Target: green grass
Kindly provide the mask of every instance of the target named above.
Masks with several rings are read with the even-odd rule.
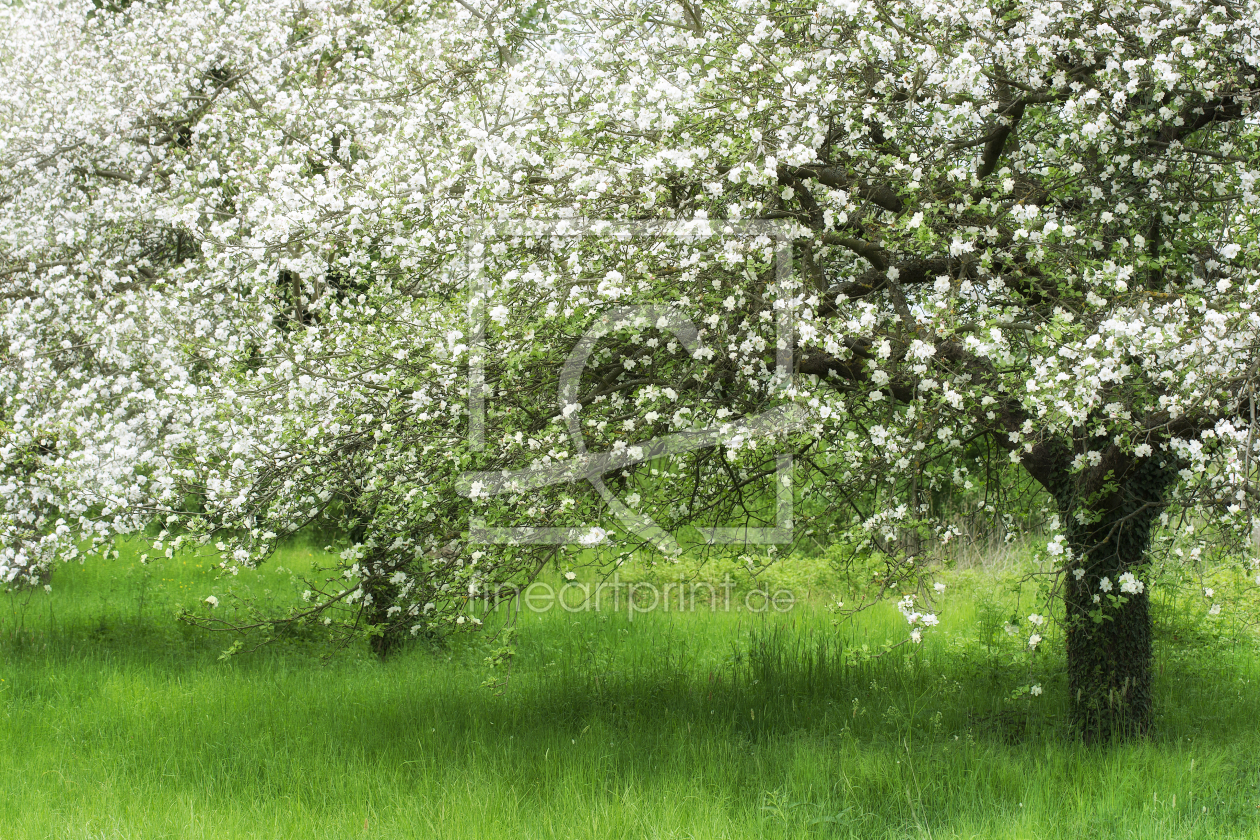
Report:
[[[204,560],[181,558],[140,565],[126,552],[121,560],[57,569],[54,592],[7,597],[0,605],[0,838],[494,838],[847,838],[1260,837],[1260,730],[1256,725],[1260,659],[1250,644],[1199,638],[1194,649],[1159,647],[1158,731],[1141,742],[1108,749],[1084,748],[1067,737],[1065,687],[1054,640],[1032,657],[996,626],[1017,605],[979,569],[949,576],[940,628],[923,642],[877,654],[907,631],[896,610],[879,607],[852,624],[835,622],[822,591],[786,614],[710,613],[521,613],[510,677],[502,689],[485,688],[493,642],[485,635],[457,637],[443,648],[418,647],[382,664],[356,649],[324,657],[292,645],[219,661],[227,640],[173,622],[174,611],[221,589]],[[295,547],[237,586],[284,600],[298,585],[287,570],[310,564],[309,551]],[[1161,616],[1161,635],[1177,632],[1173,615]],[[1046,689],[1039,698],[1018,690],[1034,682]]]

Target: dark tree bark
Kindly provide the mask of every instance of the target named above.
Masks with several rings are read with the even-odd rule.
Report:
[[[373,653],[381,658],[385,658],[403,645],[407,638],[400,621],[389,613],[389,608],[398,601],[399,587],[389,581],[396,568],[390,561],[386,550],[372,543],[366,546],[366,554],[360,562],[363,573],[361,584],[364,596],[361,617],[364,623],[373,630],[369,638],[369,646]],[[354,543],[366,544],[370,515],[363,515],[351,531],[350,536]]]
[[[1166,505],[1166,494],[1177,472],[1172,464],[1145,458],[1132,463],[1117,476],[1114,469],[1101,472],[1102,477],[1112,476],[1112,480],[1082,497],[1091,488],[1062,475],[1057,496],[1075,561],[1064,583],[1067,658],[1071,719],[1085,743],[1103,743],[1138,736],[1149,729],[1153,716],[1152,691],[1153,654],[1149,591],[1122,593],[1120,577],[1128,572],[1140,580],[1147,566],[1152,526]],[[1085,511],[1086,523],[1077,519]]]
[[[400,621],[387,611],[398,601],[399,587],[389,582],[389,575],[392,571],[386,563],[367,559],[365,563],[366,574],[362,584],[365,596],[364,617],[367,624],[376,628],[369,638],[369,647],[379,658],[384,658],[402,646],[407,638]]]

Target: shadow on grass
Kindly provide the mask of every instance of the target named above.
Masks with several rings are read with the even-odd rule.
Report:
[[[1017,664],[944,642],[888,648],[875,626],[873,644],[858,627],[836,628],[826,620],[708,627],[642,622],[638,628],[600,616],[571,616],[539,625],[522,636],[510,676],[499,690],[484,685],[492,675],[484,662],[493,642],[485,636],[456,637],[447,647],[419,644],[388,661],[378,662],[361,650],[331,651],[316,638],[285,640],[259,652],[218,661],[232,638],[180,624],[171,612],[81,611],[64,618],[35,609],[20,623],[0,626],[0,653],[9,669],[37,685],[39,673],[141,673],[158,682],[195,676],[237,682],[314,679],[352,695],[360,684],[363,703],[380,702],[377,710],[334,725],[361,728],[353,739],[364,744],[377,732],[398,732],[411,719],[440,719],[449,733],[502,725],[518,730],[567,732],[596,722],[639,738],[669,722],[754,743],[801,734],[828,736],[842,734],[868,742],[967,740],[1003,745],[1072,741],[1061,658],[1049,652],[1039,664],[1041,696],[1028,693],[1029,673]],[[1253,693],[1257,675],[1253,650],[1237,645],[1188,648],[1162,645],[1157,660],[1157,740],[1192,738],[1228,741],[1253,728]],[[320,696],[289,697],[289,713],[341,716],[336,706],[320,711]]]

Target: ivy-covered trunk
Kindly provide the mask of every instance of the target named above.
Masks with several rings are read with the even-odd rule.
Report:
[[[1123,569],[1138,569],[1144,556],[1134,545],[1132,553],[1118,552],[1089,564],[1091,571],[1081,579],[1070,578],[1066,584],[1065,599],[1067,626],[1066,639],[1071,717],[1086,742],[1102,742],[1143,733],[1149,726],[1152,718],[1152,630],[1148,591],[1120,595],[1114,587],[1109,593],[1100,593],[1100,587],[1117,580]],[[1109,546],[1095,546],[1095,555],[1106,552]]]
[[[350,537],[354,543],[365,544],[366,552],[359,562],[362,576],[361,583],[363,593],[361,619],[370,630],[369,645],[374,654],[383,658],[403,645],[407,638],[397,617],[391,614],[390,608],[395,606],[398,599],[399,586],[390,581],[397,564],[391,562],[387,550],[373,543],[368,543],[368,524],[372,514],[361,512],[358,521],[351,530]]]
[[[390,608],[395,608],[398,600],[399,586],[389,580],[394,568],[385,558],[381,549],[376,548],[362,561],[364,602],[363,620],[372,628],[369,644],[374,654],[383,658],[403,645],[407,638],[399,619],[390,612]]]
[[[1165,493],[1175,473],[1170,467],[1146,460],[1133,464],[1118,481],[1112,476],[1101,491],[1094,494],[1092,507],[1074,506],[1064,512],[1074,559],[1064,585],[1067,660],[1071,719],[1087,743],[1122,740],[1147,731],[1153,719],[1152,692],[1153,647],[1149,592],[1143,581],[1152,526],[1165,506]],[[1083,523],[1075,515],[1083,509],[1090,511]]]

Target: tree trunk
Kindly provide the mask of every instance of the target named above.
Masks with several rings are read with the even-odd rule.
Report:
[[[383,658],[402,646],[406,640],[401,621],[388,610],[397,603],[399,586],[389,582],[388,576],[391,570],[387,564],[380,562],[364,562],[365,576],[363,586],[365,596],[364,617],[367,623],[375,628],[369,639],[370,648],[378,657]]]
[[[401,623],[396,616],[390,614],[389,609],[396,604],[399,588],[389,580],[395,567],[389,563],[386,551],[377,545],[367,547],[367,554],[359,561],[363,576],[361,583],[364,595],[361,616],[365,624],[373,629],[369,639],[369,647],[376,656],[384,658],[403,645],[407,638]],[[371,518],[371,513],[363,513],[350,533],[351,541],[364,545],[368,535],[367,521]]]
[[[1152,718],[1152,632],[1148,593],[1126,594],[1124,603],[1117,606],[1108,604],[1106,595],[1101,596],[1101,604],[1093,603],[1092,596],[1099,593],[1098,585],[1103,577],[1113,581],[1117,577],[1086,575],[1081,581],[1068,580],[1066,593],[1067,649],[1071,718],[1086,743],[1105,742],[1140,734],[1148,729]]]
[[[1165,493],[1176,473],[1173,467],[1149,459],[1136,462],[1090,511],[1091,522],[1080,523],[1075,514],[1084,507],[1059,503],[1066,520],[1074,558],[1064,589],[1071,719],[1086,743],[1101,743],[1133,737],[1146,731],[1152,722],[1152,627],[1148,590],[1123,592],[1120,577],[1129,572],[1141,585],[1152,526],[1166,504]]]

